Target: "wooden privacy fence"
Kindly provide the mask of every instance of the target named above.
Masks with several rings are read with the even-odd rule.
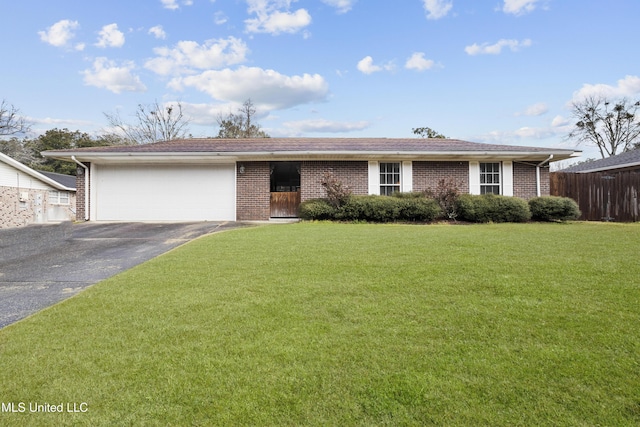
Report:
[[[638,191],[640,187],[640,171],[622,171],[613,173],[609,172],[577,173],[554,172],[550,174],[550,194],[556,196],[570,197],[577,202],[582,213],[581,219],[595,221],[635,222],[639,220],[640,206],[638,198]]]

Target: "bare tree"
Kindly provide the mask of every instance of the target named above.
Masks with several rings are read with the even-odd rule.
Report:
[[[634,144],[640,139],[640,124],[637,113],[640,108],[640,101],[633,102],[625,98],[616,101],[612,101],[602,96],[591,96],[581,101],[572,103],[572,115],[577,121],[568,136],[569,139],[574,139],[581,143],[591,143],[597,146],[603,159],[634,148]]]
[[[148,105],[139,104],[135,114],[133,123],[128,123],[123,120],[118,112],[113,114],[105,113],[104,114],[111,127],[117,130],[116,133],[124,137],[127,142],[131,144],[143,144],[161,141],[167,141],[175,139],[184,138],[188,133],[188,127],[190,120],[184,115],[182,105],[179,101],[176,105],[171,104],[162,106],[156,101],[152,104]]]
[[[218,115],[217,122],[220,128],[218,133],[217,138],[229,138],[233,139],[242,138],[269,138],[268,134],[262,130],[260,125],[256,123],[252,123],[252,119],[255,115],[257,111],[252,102],[251,99],[247,99],[239,109],[237,114],[230,113],[226,116]]]
[[[15,135],[21,133],[25,133],[30,130],[30,126],[17,108],[3,99],[0,103],[0,136]]]

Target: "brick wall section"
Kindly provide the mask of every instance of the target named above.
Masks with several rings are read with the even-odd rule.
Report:
[[[270,216],[270,169],[269,162],[242,162],[237,165],[236,217],[238,221],[255,220],[269,220]],[[239,171],[240,166],[244,166],[245,169],[243,175]]]
[[[331,172],[345,185],[349,187],[354,195],[368,195],[368,161],[304,161],[301,165],[301,201],[305,201],[310,199],[326,197],[326,193],[320,183],[325,172]]]
[[[65,220],[76,220],[72,210],[75,209],[76,197],[73,193],[69,193],[69,197],[70,201],[69,205],[59,205],[53,206],[49,204],[49,197],[48,190],[34,189],[18,189],[15,187],[8,187],[0,186],[0,228],[5,228],[18,227],[38,223],[47,223],[50,209],[58,208],[62,209],[65,216]],[[28,193],[28,199],[22,203],[20,200],[20,193]]]
[[[459,191],[463,194],[469,193],[469,163],[466,161],[415,161],[413,164],[413,191],[419,192],[429,189],[435,189],[440,179],[453,179],[458,187]]]
[[[85,213],[89,208],[89,206],[85,207],[85,179],[89,179],[89,171],[85,171],[81,176],[76,176],[76,217],[77,221],[85,221]],[[83,163],[88,167],[90,167],[90,163]]]
[[[45,194],[42,190],[24,189],[18,189],[14,187],[0,187],[0,228],[18,227],[34,223],[35,219],[34,209],[35,197],[37,193]],[[29,194],[29,200],[25,202],[20,202],[19,199],[22,192]]]
[[[514,162],[513,167],[514,196],[525,199],[529,199],[537,196],[536,175],[536,166],[531,164],[518,163]],[[541,193],[542,196],[548,196],[550,193],[549,167],[543,167],[540,169]]]

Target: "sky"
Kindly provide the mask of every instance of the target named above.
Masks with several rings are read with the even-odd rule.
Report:
[[[132,121],[138,105],[181,103],[190,121],[189,129],[194,138],[217,135],[216,117],[236,111],[247,98],[257,107],[257,120],[271,137],[413,137],[412,128],[429,127],[451,138],[478,142],[584,150],[582,158],[599,157],[594,147],[577,145],[565,137],[572,126],[570,104],[592,94],[639,99],[640,95],[640,58],[638,54],[637,20],[640,13],[639,0],[120,0],[98,1],[74,0],[2,0],[0,34],[3,56],[0,72],[0,97],[19,109],[31,121],[33,135],[58,127],[98,135],[109,128],[104,114],[118,113],[126,121]]]

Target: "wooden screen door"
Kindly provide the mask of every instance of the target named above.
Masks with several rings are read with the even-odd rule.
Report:
[[[270,166],[271,178],[271,187],[270,216],[273,218],[294,218],[298,216],[298,208],[301,202],[300,193],[300,162],[272,162]]]

